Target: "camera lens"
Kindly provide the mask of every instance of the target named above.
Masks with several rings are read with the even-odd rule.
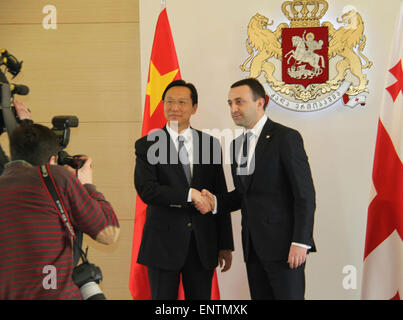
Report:
[[[81,287],[80,290],[82,297],[85,300],[106,300],[106,299],[103,293],[98,285],[94,282],[88,282]]]

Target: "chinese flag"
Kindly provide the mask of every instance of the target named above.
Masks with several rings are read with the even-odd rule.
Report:
[[[164,8],[159,15],[155,32],[150,61],[145,103],[142,131],[142,136],[147,135],[152,129],[160,129],[165,125],[166,121],[164,114],[162,98],[163,92],[169,83],[175,80],[181,79],[178,61],[169,23],[166,8]],[[137,258],[140,246],[146,215],[146,205],[137,194],[136,201],[134,228],[132,250],[132,258],[129,283],[129,288],[134,300],[147,300],[151,299],[151,295],[148,278],[147,269],[144,265],[137,264]],[[212,299],[220,299],[216,273],[214,273],[212,292]],[[184,295],[182,286],[181,284],[178,294],[178,299],[183,299]]]
[[[389,70],[386,74],[386,82],[383,101],[379,118],[372,177],[373,181],[372,196],[368,211],[363,270],[362,293],[362,299],[379,300],[390,299],[399,300],[403,298],[403,161],[403,72],[402,68],[403,50],[403,5],[402,3],[394,38],[394,43]]]

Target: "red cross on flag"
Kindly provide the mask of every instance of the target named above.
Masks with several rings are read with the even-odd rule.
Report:
[[[403,45],[403,3],[402,3],[396,27],[389,71],[387,72],[384,96],[379,118],[372,177],[373,181],[372,196],[368,211],[363,270],[362,293],[362,299],[375,299],[379,300],[390,299],[399,300],[403,298],[403,73],[402,69]]]

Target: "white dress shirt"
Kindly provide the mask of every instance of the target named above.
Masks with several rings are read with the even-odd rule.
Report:
[[[179,153],[178,147],[179,143],[178,139],[179,135],[184,137],[184,146],[187,152],[188,156],[191,174],[192,176],[193,174],[193,162],[194,164],[193,155],[193,136],[192,129],[189,127],[184,130],[179,134],[167,124],[166,128],[174,143],[176,149]]]

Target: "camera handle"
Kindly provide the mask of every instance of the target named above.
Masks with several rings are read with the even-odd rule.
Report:
[[[41,165],[39,168],[39,172],[43,183],[57,211],[59,216],[64,224],[68,232],[73,244],[73,255],[74,265],[78,263],[79,257],[81,256],[83,263],[88,263],[87,256],[88,246],[85,253],[81,247],[81,243],[77,243],[82,241],[82,233],[76,236],[74,229],[71,224],[69,218],[66,214],[64,206],[57,191],[54,180],[50,173],[49,164],[46,165]],[[77,255],[75,250],[79,250],[78,251],[80,255],[77,259],[75,258]]]
[[[0,83],[1,89],[1,106],[5,125],[6,125],[7,132],[9,137],[10,137],[13,131],[17,128],[18,124],[13,113],[11,109],[10,100],[11,102],[11,94],[10,85],[7,83]]]

